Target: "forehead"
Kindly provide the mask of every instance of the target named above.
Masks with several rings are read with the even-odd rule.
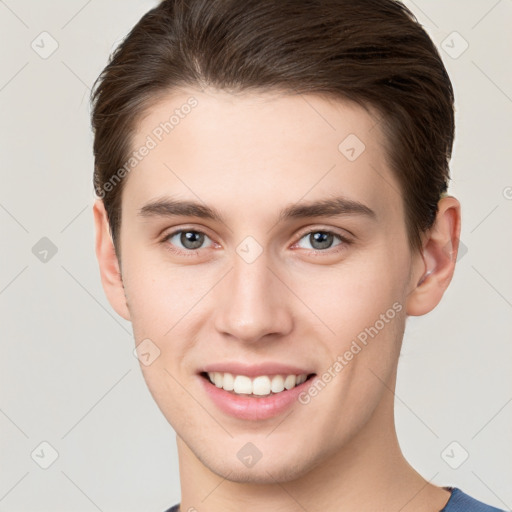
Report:
[[[216,203],[215,207],[240,217],[254,215],[255,211],[248,206],[261,204],[268,211],[270,205],[326,198],[330,195],[342,195],[369,205],[382,214],[402,214],[402,203],[397,182],[387,164],[385,141],[375,113],[353,103],[314,95],[299,95],[268,93],[257,94],[253,93],[233,94],[223,91],[190,89],[170,94],[153,105],[138,122],[132,142],[132,151],[145,154],[128,175],[123,197],[134,207],[140,207],[149,200],[169,193],[184,198]]]

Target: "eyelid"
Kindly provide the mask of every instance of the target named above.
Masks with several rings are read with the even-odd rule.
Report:
[[[202,227],[198,228],[191,226],[183,225],[178,227],[169,228],[169,230],[162,230],[162,234],[159,238],[162,240],[165,240],[181,232],[191,231],[202,234],[208,237],[213,240],[213,237],[209,233],[207,229]]]
[[[303,230],[299,231],[298,235],[299,239],[303,238],[306,235],[317,232],[322,232],[326,233],[333,234],[340,237],[343,241],[350,242],[351,240],[350,236],[355,236],[346,230],[342,230],[348,233],[348,236],[343,234],[339,229],[331,227],[325,226],[312,226],[305,228]]]
[[[340,243],[326,249],[302,249],[308,254],[316,256],[324,256],[335,255],[345,249],[354,242],[352,239],[342,234],[335,229],[324,227],[310,227],[301,232],[297,236],[297,241],[292,244],[291,248],[295,250],[295,249],[303,238],[313,233],[317,233],[318,232],[330,234],[339,239]]]
[[[160,239],[160,243],[164,244],[168,250],[176,254],[188,256],[192,256],[195,255],[201,251],[206,248],[193,249],[189,249],[185,250],[174,246],[175,245],[168,243],[169,239],[180,233],[189,231],[201,234],[210,239],[213,245],[211,246],[218,245],[208,233],[202,228],[198,228],[187,226],[181,226],[166,232]]]
[[[304,249],[310,253],[321,254],[323,253],[328,254],[339,251],[335,248],[341,245],[345,246],[349,245],[353,242],[351,238],[342,234],[335,228],[324,226],[310,226],[300,231],[296,236],[296,240],[292,245],[292,247],[296,246],[300,241],[301,239],[310,234],[320,232],[331,234],[338,237],[340,239],[341,243],[333,247],[324,250],[316,249]],[[212,241],[212,245],[218,245],[208,233],[202,228],[197,228],[189,226],[180,226],[165,233],[161,239],[161,243],[165,244],[168,250],[179,255],[192,256],[196,255],[205,248],[183,250],[179,248],[175,248],[172,244],[166,242],[178,233],[189,231],[204,235]]]

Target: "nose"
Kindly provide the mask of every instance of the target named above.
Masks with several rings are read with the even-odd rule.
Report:
[[[226,277],[216,288],[214,325],[219,333],[245,343],[254,343],[269,336],[276,337],[287,335],[293,328],[292,300],[293,296],[281,277],[274,269],[269,267],[269,259],[264,251],[255,261],[249,263],[235,253],[233,260],[233,267]]]

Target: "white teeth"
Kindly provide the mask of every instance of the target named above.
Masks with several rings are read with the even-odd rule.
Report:
[[[285,380],[284,383],[285,388],[288,390],[296,386],[296,376],[294,375],[288,375]]]
[[[245,376],[237,375],[234,380],[234,392],[240,394],[252,394],[252,382],[249,377]]]
[[[298,385],[306,381],[307,377],[307,375],[306,374],[302,374],[297,377],[296,385]]]
[[[221,373],[217,372],[215,372],[214,375],[214,383],[216,387],[222,388],[223,386],[223,376]]]
[[[276,375],[272,377],[262,375],[252,379],[246,376],[240,375],[234,375],[230,373],[212,372],[208,372],[208,376],[210,380],[216,387],[221,388],[227,391],[232,391],[237,394],[242,394],[262,396],[267,396],[273,393],[277,393],[291,389],[305,382],[307,378],[307,374],[281,376],[283,375]]]
[[[252,394],[263,396],[264,395],[269,395],[271,390],[271,382],[269,377],[265,376],[260,376],[255,378],[252,382]]]
[[[234,378],[232,374],[228,373],[224,373],[223,382],[223,389],[227,390],[228,391],[232,391],[234,388]]]
[[[278,375],[277,375],[273,377],[271,385],[271,390],[273,393],[277,393],[283,391],[284,391],[285,387],[284,386],[284,380],[282,376]]]

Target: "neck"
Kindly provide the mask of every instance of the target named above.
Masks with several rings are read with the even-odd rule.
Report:
[[[391,388],[386,388],[381,401],[363,428],[338,450],[327,456],[319,463],[308,469],[298,478],[291,481],[277,477],[270,483],[244,483],[229,481],[229,474],[223,475],[215,474],[198,459],[181,438],[177,436],[182,500],[180,512],[206,509],[210,512],[229,512],[234,511],[254,512],[264,510],[280,512],[295,512],[299,510],[330,512],[368,512],[378,510],[382,511],[421,512],[440,512],[450,497],[449,491],[431,484],[413,469],[401,452],[396,434],[393,409],[394,394]]]

